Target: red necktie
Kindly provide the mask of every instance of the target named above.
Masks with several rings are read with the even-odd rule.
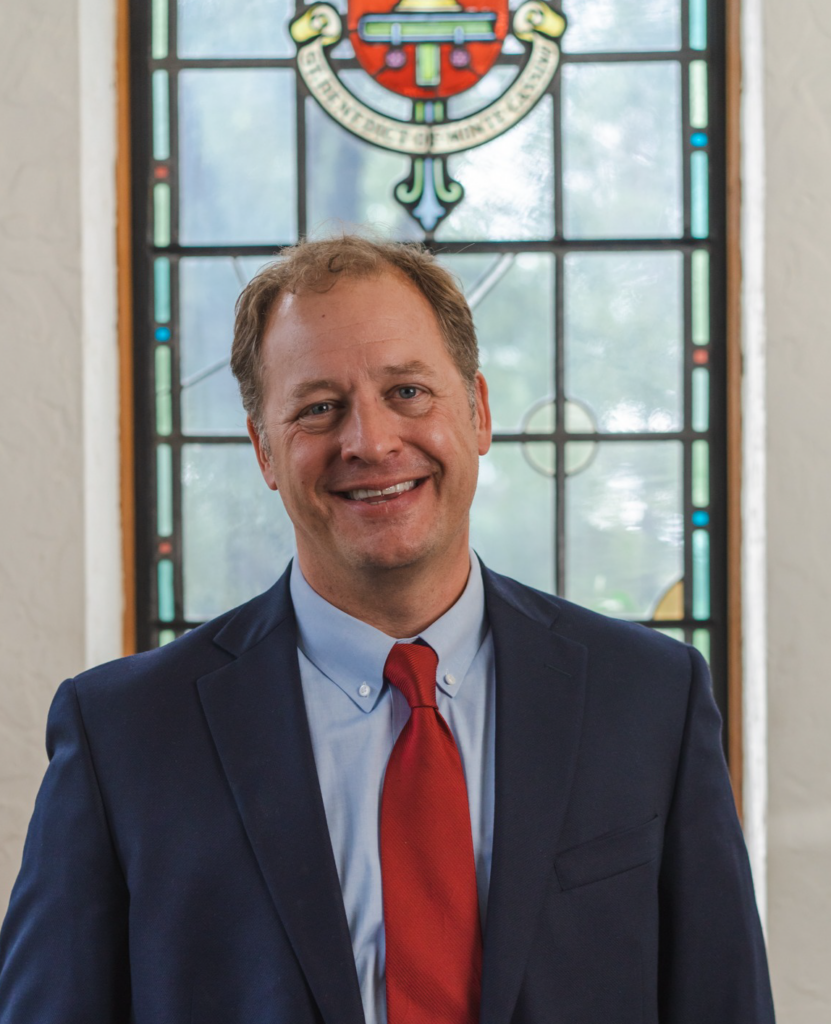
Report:
[[[482,946],[475,869],[467,792],[460,756],[451,732],[436,706],[437,654],[427,644],[395,644],[387,659],[383,677],[406,697],[412,712],[392,751],[385,774],[381,806],[381,852],[386,953],[386,981],[388,1024],[477,1024],[479,1017]]]

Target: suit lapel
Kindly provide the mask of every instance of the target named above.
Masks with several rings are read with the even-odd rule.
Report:
[[[555,613],[548,602],[525,596],[513,585],[510,589],[490,572],[485,574],[487,605],[494,641],[496,676],[495,811],[493,855],[484,948],[481,1024],[508,1024],[516,1002],[537,919],[551,873],[555,846],[566,810],[579,743],[584,699],[586,647],[550,631]]]
[[[296,629],[289,601],[287,574],[259,606],[248,605],[214,640],[237,657],[234,662],[198,680],[199,693],[210,731],[249,839],[272,898],[326,1024],[365,1024],[348,927],[318,780],[302,692],[296,652]]]

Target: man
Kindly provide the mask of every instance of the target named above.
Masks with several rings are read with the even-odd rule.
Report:
[[[297,558],[271,591],[160,649],[93,670],[63,684],[49,713],[49,763],[0,944],[1,1024],[384,1024],[770,1024],[773,1014],[752,884],[719,740],[719,722],[701,655],[650,630],[598,616],[489,572],[468,551],[468,519],[480,455],[488,451],[491,419],[469,310],[449,275],[419,248],[348,238],[302,245],[254,279],[239,301],[232,364],[240,383],[251,438],[266,485],[279,491],[296,531]]]

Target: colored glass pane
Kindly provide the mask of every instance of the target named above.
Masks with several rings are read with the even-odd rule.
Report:
[[[708,78],[708,69],[707,62],[702,60],[695,60],[690,63],[690,125],[696,129],[704,129],[708,127],[709,119]]]
[[[600,432],[665,432],[682,427],[683,363],[683,256],[679,253],[622,253],[571,253],[565,256],[564,328],[565,332],[565,387],[568,397],[590,407]]]
[[[158,616],[161,621],[168,622],[173,620],[175,616],[174,581],[174,569],[173,562],[169,559],[162,559],[158,561],[157,570],[158,598]]]
[[[156,341],[164,343],[169,341],[171,337],[171,332],[169,328],[164,327],[160,327],[155,330],[155,337]]]
[[[170,321],[171,313],[171,272],[170,261],[168,257],[157,257],[154,261],[154,312],[155,320],[160,323],[166,323]]]
[[[665,593],[683,574],[683,446],[678,442],[644,442],[599,442],[594,459],[584,471],[566,479],[566,565],[565,596],[595,610],[632,619],[648,619],[655,606],[657,596]]]
[[[555,484],[550,477],[540,474],[525,461],[519,444],[501,443],[492,446],[491,450],[480,462],[479,484],[471,512],[471,543],[488,565],[501,572],[511,571],[531,585],[550,592],[554,586],[554,538],[552,530],[539,530],[539,523],[553,521]],[[549,457],[539,452],[541,460],[553,459],[553,451]],[[534,544],[527,543],[532,535]],[[553,445],[539,446],[553,449]]]
[[[682,235],[682,128],[680,116],[681,65],[676,62],[568,63],[562,67],[564,230],[568,238],[675,237]]]
[[[293,72],[285,69],[188,69],[179,74],[180,238],[184,244],[276,244],[295,240],[297,231],[296,197],[297,193],[296,166],[295,93]]]
[[[703,249],[693,251],[692,258],[692,340],[697,345],[708,345],[710,340],[710,253]]]
[[[159,630],[159,646],[163,646],[171,642],[176,639],[176,634],[174,630],[167,629]]]
[[[709,430],[709,369],[699,367],[693,370],[692,375],[692,429],[697,432],[703,432]]]
[[[693,630],[692,637],[693,644],[700,652],[706,661],[710,662],[711,652],[711,635],[708,629],[697,628]]]
[[[696,132],[691,135],[691,144],[696,147],[703,147],[707,145],[709,140],[707,133],[703,132]]]
[[[670,587],[660,599],[652,614],[652,618],[656,620],[679,620],[684,618],[684,580],[679,580]]]
[[[677,50],[681,44],[681,0],[563,0],[562,9],[568,19],[568,28],[563,38],[563,49],[567,52],[619,52]]]
[[[703,50],[707,48],[707,0],[690,0],[689,13],[689,23],[690,47],[695,50]]]
[[[697,151],[691,155],[691,188],[692,224],[691,229],[693,237],[699,239],[708,237],[709,233],[709,158],[707,152]]]
[[[172,449],[169,444],[159,444],[156,448],[157,486],[157,536],[166,537],[171,535],[173,531],[173,474]]]
[[[710,614],[710,536],[706,530],[697,529],[692,533],[693,586],[693,598],[692,603],[693,617],[700,620],[709,618]]]
[[[296,52],[287,27],[295,12],[294,3],[282,0],[178,0],[177,19],[177,44],[179,56],[185,58],[244,58],[291,57]]]
[[[660,633],[680,642],[684,642],[685,638],[684,630],[679,628],[657,628],[656,632]]]
[[[710,519],[709,512],[698,509],[692,513],[692,519],[693,525],[702,527],[709,525]]]
[[[158,247],[166,247],[170,245],[171,237],[171,203],[170,186],[165,183],[156,183],[153,188],[154,222],[154,244]]]
[[[152,75],[153,143],[153,157],[157,160],[168,160],[170,156],[169,84],[168,72],[164,70],[155,70]]]
[[[165,59],[168,54],[168,0],[152,0],[151,52],[153,60]]]
[[[172,431],[172,405],[171,382],[171,352],[169,347],[165,345],[157,345],[155,352],[155,386],[156,408],[156,430],[159,435],[168,436]]]
[[[709,458],[709,442],[701,440],[692,442],[692,501],[695,506],[702,507],[708,506],[710,501]]]

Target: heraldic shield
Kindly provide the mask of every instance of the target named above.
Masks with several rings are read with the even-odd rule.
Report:
[[[345,27],[340,12],[328,2],[314,2],[300,8],[289,29],[298,48],[297,65],[306,87],[326,112],[347,130],[370,143],[411,157],[410,175],[395,186],[395,197],[430,236],[463,196],[463,186],[448,175],[447,157],[486,143],[514,126],[532,109],[549,88],[559,64],[559,40],[566,28],[566,19],[545,0],[526,0],[513,13],[505,0],[349,0]],[[337,61],[330,60],[331,50],[347,35],[362,68],[381,86],[413,101],[412,121],[398,120],[369,107],[346,88],[337,73]],[[526,51],[519,74],[498,98],[473,114],[457,119],[447,117],[447,99],[471,89],[489,72],[497,60],[510,30]]]

